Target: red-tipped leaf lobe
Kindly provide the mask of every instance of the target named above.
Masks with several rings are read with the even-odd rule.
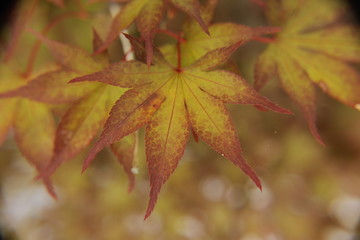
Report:
[[[117,141],[142,127],[148,123],[154,113],[160,106],[165,99],[163,96],[159,96],[155,91],[160,90],[151,85],[146,85],[128,91],[119,99],[111,110],[110,115],[105,124],[104,129],[98,141],[93,146],[84,162],[83,169],[84,172],[97,153],[101,151],[105,147]]]
[[[274,76],[280,79],[282,87],[300,108],[307,121],[310,131],[318,142],[324,144],[316,128],[316,94],[314,84],[319,86],[324,92],[343,103],[354,108],[360,103],[360,73],[347,64],[351,62],[360,63],[360,48],[359,35],[355,27],[348,23],[340,21],[345,8],[341,2],[335,1],[305,1],[295,4],[295,1],[285,1],[281,2],[269,0],[265,10],[270,23],[281,25],[282,30],[272,41],[268,41],[268,47],[259,57],[255,66],[255,88],[259,89]],[[283,9],[279,15],[278,8]]]
[[[48,46],[57,60],[63,63],[63,69],[42,75],[21,88],[13,91],[19,95],[49,103],[57,103],[70,102],[72,103],[61,119],[56,132],[54,155],[47,167],[43,169],[38,178],[47,178],[64,162],[74,157],[87,147],[91,140],[95,137],[107,118],[112,107],[116,101],[125,91],[124,89],[107,85],[100,83],[93,83],[85,82],[74,84],[68,84],[69,80],[80,75],[91,73],[102,68],[107,65],[109,61],[106,55],[91,56],[81,49],[47,39],[40,35],[38,37]],[[94,30],[94,45],[101,45],[102,41]],[[89,63],[82,66],[75,62],[80,60]]]
[[[140,33],[146,44],[146,62],[149,67],[152,61],[153,49],[152,44],[153,46],[153,39],[158,28],[163,15],[164,4],[162,0],[152,0],[147,2],[140,14],[137,18],[136,23]]]
[[[163,16],[164,0],[132,0],[122,8],[120,12],[115,16],[110,28],[110,30],[104,43],[95,53],[96,54],[100,53],[106,49],[118,36],[119,34],[136,20],[138,28],[143,38],[146,41],[147,57],[146,61],[149,67],[152,61],[152,44],[154,36],[159,26],[159,24]],[[169,0],[174,6],[183,11],[196,20],[204,31],[209,34],[207,26],[201,17],[199,9],[200,5],[197,0]]]
[[[57,168],[60,165],[64,162],[72,158],[84,150],[96,135],[108,116],[111,108],[123,92],[122,90],[112,86],[103,85],[99,87],[92,92],[75,103],[71,106],[61,119],[57,129],[55,143],[54,156],[51,162],[42,176],[50,176]]]
[[[114,40],[119,36],[120,32],[127,28],[128,26],[132,24],[140,13],[144,6],[148,0],[132,0],[123,7],[121,9],[114,18],[111,24],[110,29],[104,42],[95,52],[95,54],[98,54],[102,52],[107,49]]]
[[[32,79],[25,85],[7,92],[1,93],[0,97],[24,97],[29,99],[46,103],[53,103],[57,104],[73,102],[88,94],[98,87],[99,87],[99,83],[91,83],[67,84],[69,80],[81,75],[92,73],[100,70],[108,64],[108,59],[104,56],[100,58],[100,56],[92,57],[85,51],[79,48],[71,46],[49,39],[38,33],[32,31],[49,49],[55,58],[63,67],[56,70],[44,73],[37,77]],[[97,44],[100,40],[96,33],[94,33],[94,43]]]
[[[291,58],[287,56],[283,56],[281,59],[281,64],[278,66],[277,71],[281,84],[284,89],[289,95],[293,100],[294,102],[298,104],[300,108],[303,113],[306,120],[311,133],[312,133],[315,138],[321,145],[325,145],[317,129],[316,124],[316,108],[315,104],[316,100],[316,91],[315,87],[311,82],[308,76]],[[302,81],[297,81],[297,79],[302,79]]]
[[[55,131],[55,123],[52,115],[48,107],[43,104],[23,99],[19,99],[15,115],[13,120],[14,132],[14,136],[18,147],[27,160],[36,168],[38,172],[42,172],[50,162],[53,154]],[[49,177],[43,179],[44,185],[51,196],[56,199],[56,194]]]
[[[23,86],[13,90],[6,92],[0,94],[0,98],[22,97],[30,99],[35,101],[53,104],[71,103],[77,100],[83,96],[87,94],[96,88],[98,84],[86,84],[82,83],[71,85],[67,84],[69,80],[79,75],[80,74],[70,70],[61,69],[45,73],[33,79],[27,84]]]
[[[215,98],[204,92],[189,80],[184,82],[185,94],[185,98],[188,116],[192,127],[197,135],[205,142],[222,155],[229,159],[236,165],[240,167],[254,182],[261,190],[261,184],[259,179],[256,174],[243,158],[242,156],[242,152],[238,138],[228,112],[227,111],[225,106],[222,101]]]
[[[200,5],[198,0],[169,0],[175,7],[183,11],[191,17],[196,20],[206,34],[210,35],[208,28],[206,24],[202,18],[200,12]]]
[[[103,131],[99,138],[90,151],[84,163],[83,170],[85,170],[98,152],[108,145],[116,142],[140,128],[146,126],[145,146],[151,186],[149,203],[145,218],[149,216],[153,210],[161,187],[173,172],[182,156],[192,128],[195,134],[218,152],[230,160],[247,174],[261,190],[261,184],[259,178],[242,156],[242,152],[238,138],[224,103],[249,104],[259,105],[274,111],[287,114],[291,112],[278,106],[259,94],[253,89],[238,75],[224,70],[218,70],[208,71],[225,63],[241,43],[237,43],[233,46],[216,49],[206,54],[200,59],[186,68],[171,66],[155,48],[154,53],[153,64],[149,69],[145,63],[135,61],[116,63],[100,72],[72,80],[72,82],[87,81],[97,81],[121,87],[132,87],[117,102],[112,109]],[[146,48],[142,42],[135,38],[128,36],[132,43],[137,56],[143,61]]]
[[[145,219],[149,216],[153,209],[157,199],[158,194],[162,185],[174,171],[185,150],[185,147],[189,137],[189,125],[185,107],[181,79],[179,78],[174,80],[171,87],[167,93],[168,96],[159,109],[154,115],[146,128],[146,134],[145,138],[146,152],[151,189],[148,207],[145,215]]]

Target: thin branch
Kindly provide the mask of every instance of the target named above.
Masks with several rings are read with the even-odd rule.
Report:
[[[158,29],[157,32],[160,33],[167,35],[177,40],[178,41],[182,42],[180,43],[185,43],[186,41],[187,40],[183,38],[178,34],[177,34],[165,29]]]
[[[253,40],[264,43],[273,43],[278,39],[274,38],[258,37],[257,37],[253,37]]]

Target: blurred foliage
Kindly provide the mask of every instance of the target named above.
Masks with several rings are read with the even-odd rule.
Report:
[[[57,202],[49,197],[40,182],[33,181],[34,171],[17,151],[14,142],[9,138],[0,150],[0,239],[9,240],[61,240],[65,239],[90,240],[134,239],[143,240],[227,239],[232,240],[318,240],[359,240],[360,200],[360,115],[357,111],[342,105],[322,94],[318,100],[318,126],[327,146],[323,147],[316,142],[307,129],[305,122],[287,96],[272,82],[261,92],[271,99],[294,111],[296,116],[285,116],[269,112],[260,112],[253,107],[245,106],[230,106],[230,112],[238,130],[246,157],[262,178],[264,186],[262,193],[251,184],[243,173],[203,143],[190,142],[183,158],[173,176],[164,187],[154,212],[148,220],[143,221],[149,191],[144,149],[143,136],[140,136],[137,183],[133,192],[127,193],[128,181],[125,174],[108,150],[103,151],[85,174],[80,174],[83,156],[78,157],[60,167],[52,178],[59,196]],[[91,27],[93,23],[103,26],[106,21],[107,6],[104,2],[85,6],[91,13],[91,17],[65,20],[49,33],[60,40],[91,50]],[[215,21],[232,21],[253,26],[264,25],[264,19],[260,9],[250,1],[221,0],[217,9]],[[259,43],[251,43],[242,48],[234,58],[244,76],[251,81],[254,60],[264,46]],[[32,21],[33,28],[42,28],[49,20],[64,11],[45,1]],[[15,69],[21,69],[25,66],[34,38],[31,34],[25,33],[16,54]],[[42,47],[36,66],[49,60],[49,53]],[[76,1],[66,1],[68,5],[76,10]],[[62,107],[54,107],[55,112],[63,112]]]

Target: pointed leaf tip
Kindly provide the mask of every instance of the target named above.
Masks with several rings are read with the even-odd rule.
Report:
[[[314,121],[316,120],[306,119],[308,122],[308,126],[310,130],[311,133],[317,142],[324,147],[326,147],[326,145],[318,131],[317,127]]]
[[[254,182],[256,186],[260,189],[261,192],[262,190],[262,185],[261,181],[258,177],[254,171],[255,176],[253,177],[251,176],[252,181]]]
[[[108,145],[109,145],[108,143],[100,138],[94,145],[91,149],[86,158],[84,161],[81,173],[83,174],[86,170],[92,161],[95,157],[102,149]]]
[[[89,165],[84,163],[82,167],[81,174],[85,174],[84,173],[88,167],[88,166]]]
[[[229,60],[231,56],[244,42],[245,41],[241,40],[230,46],[219,48],[212,50],[208,52],[191,65],[190,68],[199,68],[204,71],[213,69],[225,63]]]
[[[43,180],[44,186],[45,184],[46,189],[49,194],[54,200],[58,200],[57,194],[56,193],[54,187],[49,178],[44,178]]]
[[[148,204],[148,206],[144,217],[144,221],[150,216],[154,209],[155,205],[157,201],[158,195],[160,191],[161,185],[163,184],[153,184],[151,187],[150,194],[150,198]]]
[[[35,180],[39,180],[42,179],[44,181],[50,177],[55,171],[57,167],[52,161],[45,169],[41,170],[37,176],[36,175]]]
[[[233,161],[236,165],[240,167],[249,178],[250,176],[250,178],[261,191],[262,191],[262,186],[261,181],[257,174],[256,173],[252,168],[251,166],[247,164],[245,160],[242,158],[239,159],[235,161]]]
[[[83,174],[86,170],[92,161],[95,157],[97,153],[101,151],[104,147],[99,147],[97,146],[101,144],[97,144],[100,142],[97,142],[92,148],[88,154],[85,160],[84,161],[82,168],[81,174]]]
[[[210,34],[208,28],[208,27],[201,16],[200,11],[200,4],[198,0],[170,0],[171,3],[177,8],[184,12],[197,21],[200,26],[206,34],[210,36]]]

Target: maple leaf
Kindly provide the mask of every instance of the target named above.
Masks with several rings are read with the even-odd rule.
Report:
[[[282,30],[275,38],[269,41],[269,46],[258,58],[255,69],[255,88],[259,89],[275,75],[278,77],[284,90],[298,104],[306,119],[311,132],[319,142],[323,143],[316,127],[315,104],[316,92],[315,85],[319,86],[325,93],[345,104],[360,110],[360,74],[348,64],[352,62],[360,63],[360,32],[352,26],[338,21],[344,11],[344,6],[336,1],[326,1],[322,0],[310,1],[293,1],[282,1],[280,5],[278,1],[267,1],[266,6],[268,18],[274,23],[283,23]],[[284,16],[288,17],[284,25]]]
[[[180,63],[175,67],[168,63],[155,47],[153,60],[154,64],[150,69],[144,62],[134,61],[114,63],[104,70],[99,72],[74,79],[70,82],[91,81],[98,81],[120,87],[132,88],[122,95],[113,107],[104,127],[102,134],[90,151],[84,163],[84,171],[98,152],[106,146],[113,143],[146,125],[145,146],[150,178],[151,191],[149,203],[145,218],[149,216],[153,209],[161,187],[175,169],[185,149],[189,136],[190,127],[199,137],[218,152],[238,166],[261,188],[260,180],[242,156],[242,150],[234,127],[224,103],[243,104],[256,104],[280,113],[290,113],[276,105],[266,98],[261,96],[253,89],[239,76],[230,72],[222,70],[208,71],[226,62],[230,56],[242,43],[211,51],[190,66],[183,68]],[[144,57],[145,47],[136,39],[129,36],[136,54]]]
[[[98,71],[102,69],[109,64],[108,59],[102,55],[91,57],[89,53],[79,48],[48,39],[41,34],[32,31],[48,48],[56,60],[61,66],[61,68],[55,70],[41,75],[31,80],[25,85],[0,94],[0,97],[24,97],[33,100],[48,103],[52,103],[56,104],[63,103],[70,103],[75,101],[93,91],[102,85],[98,83],[84,84],[85,83],[71,85],[66,83],[72,78],[86,74]]]
[[[118,37],[119,33],[130,25],[136,20],[137,27],[143,38],[146,42],[147,54],[147,64],[150,65],[152,57],[152,45],[154,36],[162,18],[164,7],[164,0],[132,0],[122,8],[122,9],[115,17],[111,25],[107,38],[104,43],[95,53],[99,53],[105,50],[110,45],[112,41]],[[199,8],[200,5],[198,0],[168,0],[172,5],[184,12],[197,21],[200,25],[204,32],[208,33],[207,27],[200,15]]]
[[[41,75],[23,86],[7,92],[0,94],[0,97],[23,97],[45,103],[72,103],[61,119],[56,131],[55,140],[54,154],[49,164],[40,174],[37,178],[48,178],[57,168],[62,163],[72,158],[86,148],[89,143],[96,135],[98,131],[103,125],[109,114],[111,108],[115,102],[126,90],[100,83],[90,83],[68,84],[66,83],[75,77],[91,73],[102,69],[109,64],[106,54],[92,56],[84,50],[55,41],[46,38],[39,34],[35,33],[50,50],[55,58],[63,67],[58,70]],[[130,182],[130,186],[134,186],[134,179],[130,171],[132,157],[123,150],[133,151],[135,143],[124,142],[127,147],[118,146],[113,148],[115,154],[124,167],[126,172],[129,176]],[[94,31],[94,45],[96,49],[102,42],[98,35]]]
[[[28,162],[35,166],[38,172],[44,170],[51,160],[54,146],[55,124],[52,114],[49,108],[44,104],[20,98],[14,98],[10,99],[0,99],[0,144],[3,143],[10,128],[14,129],[15,140],[20,151],[24,156]],[[23,84],[28,80],[23,78],[14,72],[6,65],[1,65],[0,74],[1,78],[0,85],[0,92],[15,88]],[[43,181],[49,193],[54,197],[56,197],[53,187],[48,176]]]
[[[277,27],[254,27],[254,28],[239,24],[229,22],[210,24],[212,19],[217,1],[213,0],[209,0],[207,4],[201,8],[201,15],[207,25],[208,25],[209,35],[203,32],[200,26],[193,21],[186,22],[183,26],[183,30],[182,34],[179,38],[181,42],[181,62],[182,66],[187,66],[193,63],[193,62],[212,50],[229,46],[241,41],[243,44],[254,39],[252,38],[267,34],[276,33],[281,30]],[[177,53],[178,49],[176,44],[167,44],[159,48],[167,60],[172,64],[176,64],[177,60]]]

